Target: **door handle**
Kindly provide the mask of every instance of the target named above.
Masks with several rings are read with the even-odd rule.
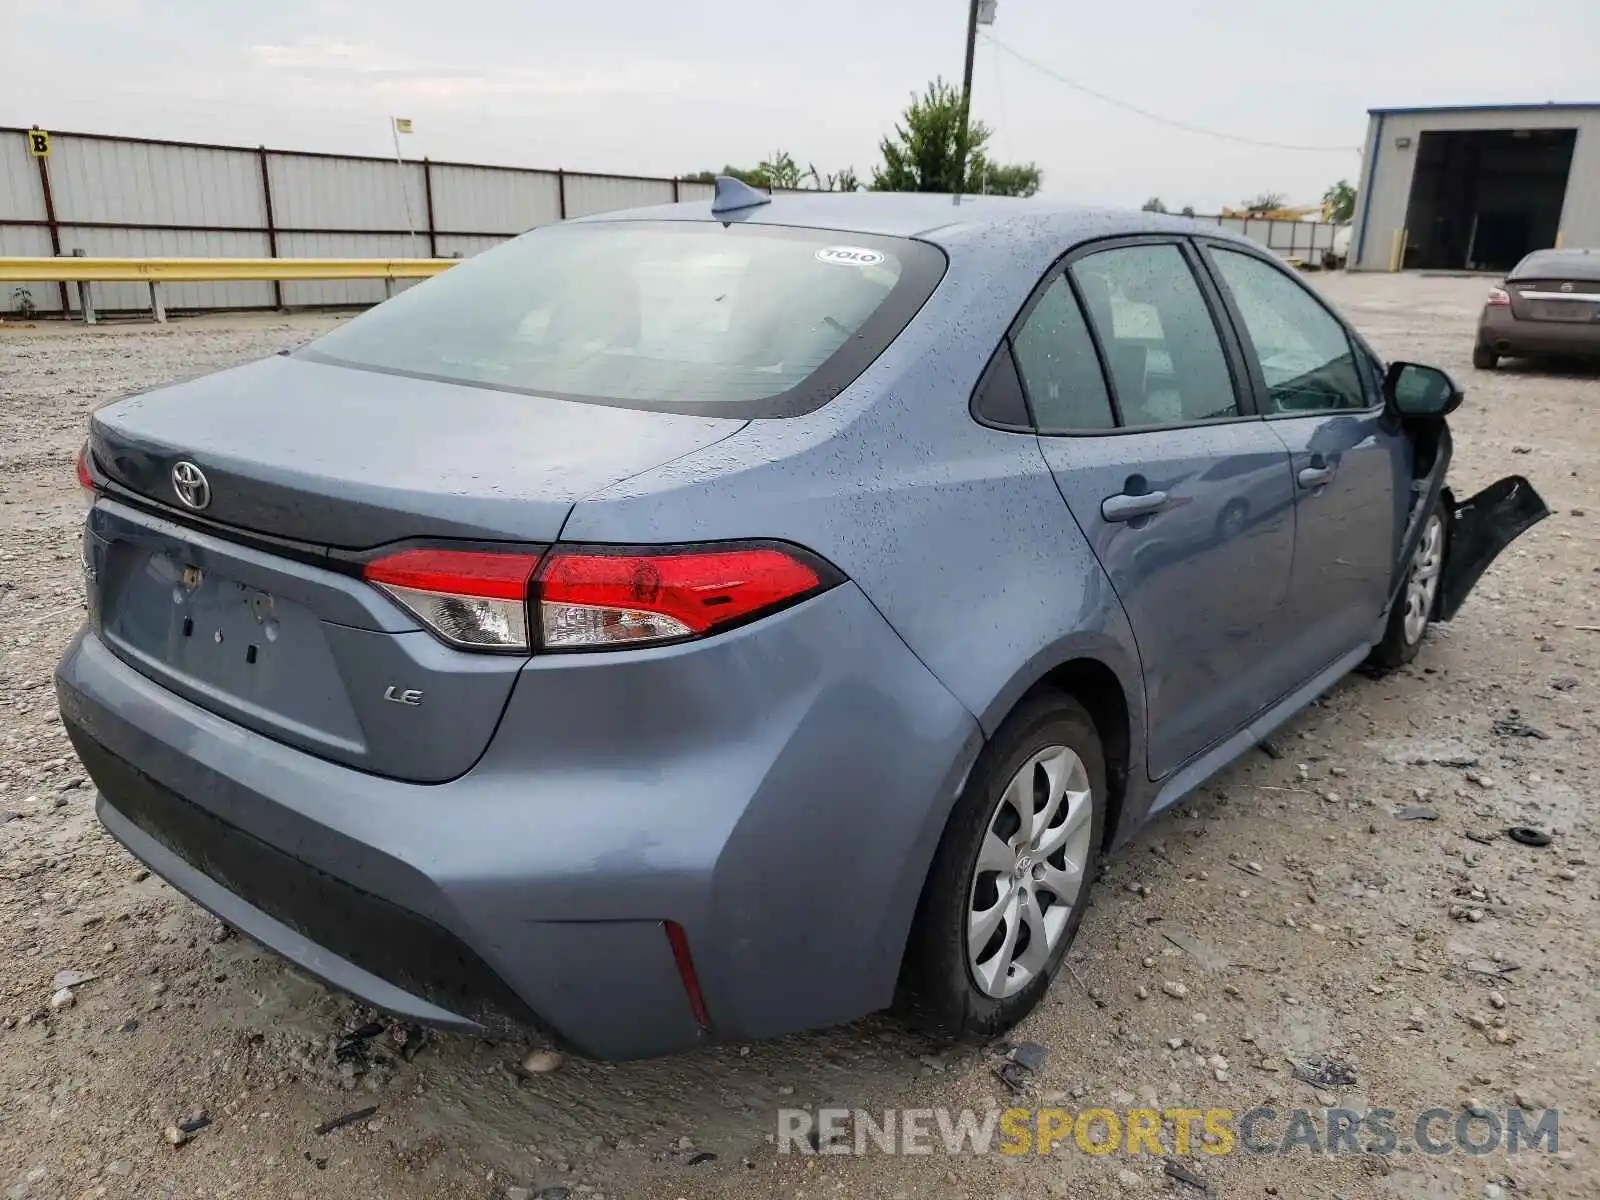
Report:
[[[1333,477],[1334,471],[1331,466],[1309,466],[1300,470],[1297,477],[1300,487],[1309,489],[1317,487],[1327,483]]]
[[[1169,505],[1169,497],[1165,491],[1151,491],[1138,494],[1119,494],[1106,498],[1102,504],[1102,515],[1107,522],[1127,522],[1158,513]]]

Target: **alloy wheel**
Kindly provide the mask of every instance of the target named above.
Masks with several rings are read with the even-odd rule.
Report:
[[[1404,634],[1408,646],[1417,643],[1424,634],[1433,612],[1442,564],[1444,539],[1442,517],[1435,512],[1429,519],[1412,561],[1406,587],[1404,622]]]
[[[1000,1000],[1015,994],[1043,973],[1065,933],[1089,863],[1093,808],[1089,777],[1082,759],[1070,748],[1056,744],[1036,752],[1008,782],[990,819],[978,853],[969,894],[966,935],[968,963],[975,984],[986,995]]]

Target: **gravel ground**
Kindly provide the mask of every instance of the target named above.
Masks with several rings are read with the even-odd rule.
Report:
[[[1531,475],[1555,513],[1502,558],[1454,624],[1434,633],[1414,668],[1381,682],[1349,679],[1279,735],[1280,758],[1254,752],[1109,862],[1066,973],[1018,1035],[1047,1052],[1019,1102],[996,1077],[993,1049],[938,1053],[883,1019],[806,1037],[620,1067],[569,1061],[548,1075],[518,1070],[524,1047],[413,1034],[380,1026],[340,1043],[372,1015],[298,976],[146,874],[93,820],[92,797],[55,714],[49,673],[79,619],[78,500],[69,469],[89,409],[115,394],[266,354],[309,337],[332,318],[218,318],[92,330],[0,325],[0,737],[0,1197],[486,1197],[1029,1197],[1204,1193],[1163,1175],[1160,1158],[1109,1155],[781,1157],[772,1144],[778,1107],[1092,1106],[1386,1108],[1400,1112],[1523,1105],[1560,1107],[1560,1154],[1197,1156],[1185,1161],[1215,1196],[1572,1197],[1600,1195],[1596,1155],[1600,998],[1595,989],[1597,870],[1590,796],[1597,782],[1596,660],[1600,658],[1599,383],[1593,373],[1526,368],[1474,373],[1467,360],[1483,280],[1338,276],[1322,284],[1387,355],[1441,363],[1470,386],[1456,429],[1458,494],[1514,471]],[[1350,1063],[1355,1081],[1317,1089],[1292,1077],[1290,1065],[1318,1055]],[[1514,823],[1551,828],[1554,845],[1529,849],[1500,833]],[[203,1112],[211,1122],[175,1148],[167,1128]],[[1514,716],[1548,736],[1504,736],[1493,723]],[[324,1135],[320,1123],[374,1105],[377,1112]],[[1396,808],[1430,805],[1438,819],[1398,821]],[[63,971],[92,977],[60,992]]]

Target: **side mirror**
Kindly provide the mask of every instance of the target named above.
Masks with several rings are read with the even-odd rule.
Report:
[[[1384,382],[1384,398],[1390,410],[1408,418],[1442,418],[1455,410],[1462,402],[1465,394],[1447,373],[1437,368],[1411,362],[1397,362],[1389,365]]]

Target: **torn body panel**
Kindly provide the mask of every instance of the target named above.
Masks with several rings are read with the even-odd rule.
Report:
[[[1507,545],[1550,514],[1547,506],[1527,478],[1515,474],[1499,480],[1452,508],[1450,531],[1439,589],[1435,619],[1448,622],[1458,612],[1474,585]]]
[[[1507,476],[1460,503],[1444,481],[1453,455],[1453,439],[1445,420],[1406,421],[1406,432],[1415,449],[1412,505],[1401,546],[1384,621],[1405,586],[1407,571],[1430,514],[1441,497],[1447,515],[1449,534],[1433,619],[1447,622],[1454,617],[1481,576],[1505,547],[1549,514],[1548,507],[1525,476]]]

